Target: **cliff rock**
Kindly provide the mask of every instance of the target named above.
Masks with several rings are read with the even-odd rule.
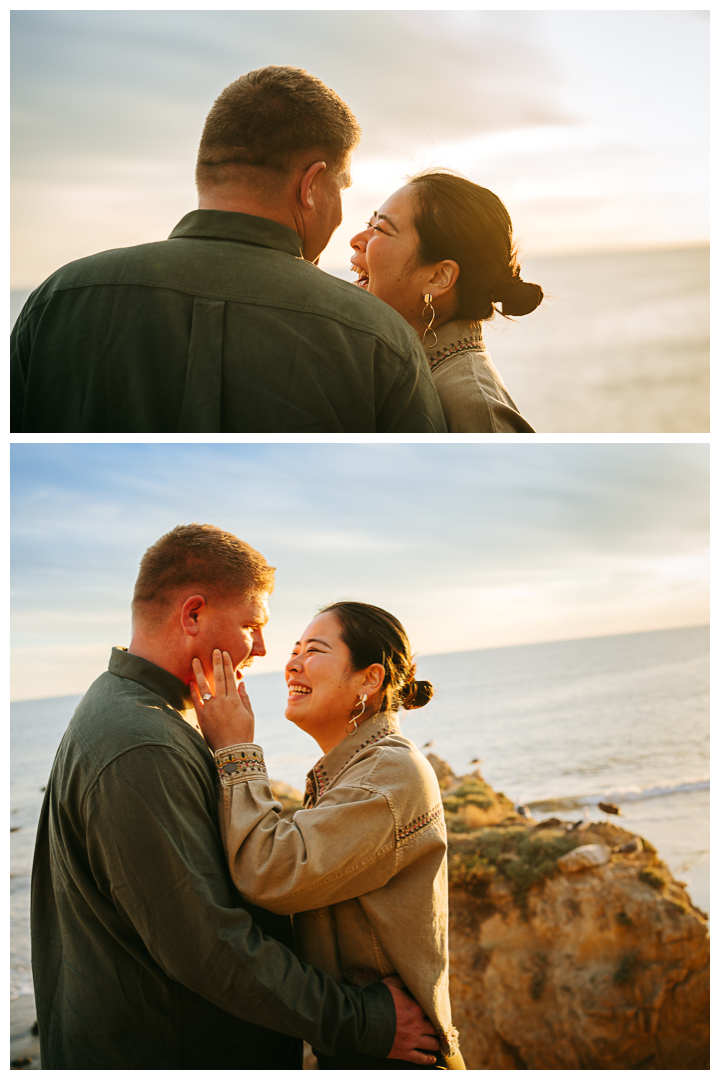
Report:
[[[648,841],[633,843],[633,835],[613,824],[595,823],[570,831],[563,821],[535,823],[520,818],[504,796],[485,806],[494,793],[477,774],[445,782],[449,845],[450,909],[450,980],[454,1021],[459,1030],[463,1053],[468,1069],[703,1069],[709,1067],[709,941],[706,915],[693,905],[682,883],[675,881]],[[471,828],[462,800],[472,798],[474,790],[493,823]],[[557,863],[582,846],[585,850],[561,866]],[[616,850],[628,844],[628,854]]]

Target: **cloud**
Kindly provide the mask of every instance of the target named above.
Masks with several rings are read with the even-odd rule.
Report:
[[[237,533],[262,551],[278,570],[264,670],[282,665],[288,645],[318,606],[343,596],[370,600],[397,612],[407,625],[416,648],[430,652],[702,622],[706,618],[707,498],[707,448],[699,445],[344,445],[340,444],[136,445],[26,445],[13,446],[13,597],[15,642],[20,649],[77,646],[127,642],[129,603],[141,553],[159,536],[180,522],[208,521]]]

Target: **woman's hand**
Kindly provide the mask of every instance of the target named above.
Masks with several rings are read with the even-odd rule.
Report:
[[[254,742],[254,716],[243,680],[236,685],[234,667],[229,653],[214,649],[213,654],[213,670],[216,695],[203,700],[210,692],[201,661],[195,657],[192,662],[196,682],[190,682],[189,687],[199,724],[206,741],[213,751],[237,744]]]

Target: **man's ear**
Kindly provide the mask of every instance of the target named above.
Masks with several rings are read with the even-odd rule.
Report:
[[[200,631],[200,617],[204,613],[207,606],[206,600],[203,596],[198,594],[190,597],[184,601],[181,611],[181,622],[183,630],[186,634],[192,637],[197,636]]]
[[[434,299],[438,298],[442,296],[453,288],[459,278],[460,270],[459,265],[454,260],[444,260],[443,262],[438,263],[432,276],[427,283],[431,287],[427,291],[431,291]]]
[[[327,166],[326,162],[319,161],[312,164],[301,176],[299,192],[301,205],[305,209],[315,209],[315,190],[314,190],[316,178],[326,170]]]

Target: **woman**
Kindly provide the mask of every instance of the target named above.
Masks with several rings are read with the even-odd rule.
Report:
[[[355,252],[350,265],[359,274],[357,284],[395,308],[421,336],[450,432],[534,432],[520,414],[483,344],[482,322],[491,319],[500,303],[503,316],[528,314],[540,304],[544,295],[540,286],[522,281],[512,238],[512,224],[504,205],[492,192],[452,173],[431,171],[414,176],[406,186],[395,192],[350,243]]]
[[[400,623],[385,610],[362,603],[341,602],[322,609],[296,644],[285,671],[288,688],[287,718],[316,739],[324,754],[308,775],[304,806],[291,821],[281,820],[268,783],[261,747],[253,743],[253,719],[243,684],[237,692],[229,655],[214,661],[216,696],[212,698],[199,660],[192,662],[198,685],[190,684],[200,726],[216,757],[221,779],[221,828],[232,877],[244,899],[278,913],[294,915],[294,929],[300,958],[321,968],[337,979],[359,985],[398,975],[436,1028],[442,1052],[437,1063],[420,1051],[415,1064],[344,1051],[331,1058],[318,1057],[320,1069],[464,1068],[451,1018],[448,985],[446,835],[438,782],[429,763],[400,732],[396,708],[420,708],[432,697],[432,685],[416,679],[407,637]]]

